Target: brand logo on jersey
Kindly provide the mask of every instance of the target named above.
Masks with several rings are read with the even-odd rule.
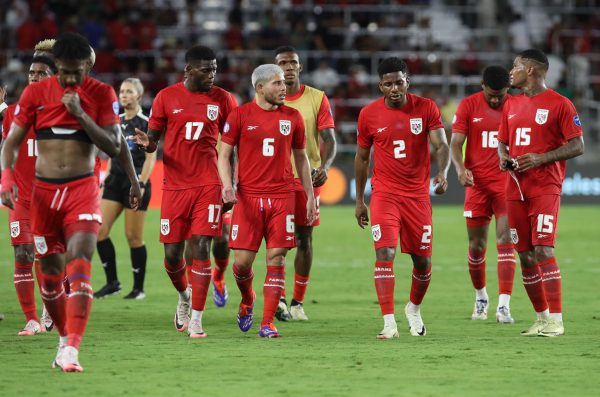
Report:
[[[410,119],[410,128],[412,133],[416,135],[420,134],[422,131],[423,124],[422,122],[422,118],[413,118],[415,119]]]
[[[231,232],[231,238],[232,240],[236,240],[238,235],[238,225],[236,224],[237,225],[232,225]]]
[[[429,245],[423,245],[418,248],[421,250],[428,250],[430,248]]]
[[[539,239],[544,239],[548,237],[548,235],[546,234],[538,234],[537,237]]]
[[[383,132],[387,129],[387,125],[386,127],[378,128],[377,129],[377,133],[379,133]]]
[[[259,126],[251,125],[246,127],[248,128],[247,129],[248,131],[257,129],[258,127]]]
[[[171,113],[176,114],[181,113],[183,110],[184,109],[173,109],[173,112]]]
[[[480,122],[484,119],[482,118],[473,118],[472,121],[475,123]]]
[[[515,117],[517,115],[515,114],[509,114],[508,117],[509,120]]]
[[[472,218],[473,214],[472,216],[472,211],[464,211],[463,214],[464,217],[468,218]]]
[[[48,249],[45,238],[44,236],[34,236],[34,243],[37,252],[41,255],[47,253]]]
[[[292,241],[294,238],[294,236],[286,236],[286,241]]]
[[[280,133],[283,134],[285,136],[289,135],[291,131],[291,121],[289,120],[281,120],[279,121]]]
[[[207,116],[209,120],[214,121],[217,119],[219,110],[219,106],[217,105],[207,105]]]
[[[10,223],[10,231],[11,237],[15,238],[19,236],[20,234],[20,223],[19,221],[15,221]]]
[[[114,101],[112,104],[113,111],[118,117],[119,113],[119,105],[118,101]]]
[[[548,118],[549,110],[545,109],[537,109],[535,120],[537,124],[541,125],[545,124]]]
[[[578,115],[575,115],[573,118],[574,124],[577,126],[581,127],[581,124],[580,119]]]
[[[381,236],[381,229],[379,224],[372,226],[372,232],[373,240],[376,242],[380,240]]]
[[[161,225],[160,230],[161,234],[166,236],[167,235],[170,233],[170,224],[169,219],[161,219]]]
[[[511,228],[510,231],[510,236],[513,243],[513,244],[517,244],[519,241],[519,239],[517,231],[515,228]]]

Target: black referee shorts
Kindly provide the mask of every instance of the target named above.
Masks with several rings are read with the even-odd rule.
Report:
[[[129,203],[129,195],[131,184],[126,175],[121,175],[109,174],[104,181],[104,188],[102,198],[103,199],[119,202],[126,208],[132,209]],[[143,211],[147,211],[151,196],[151,184],[149,183],[145,185],[144,193],[138,210]]]

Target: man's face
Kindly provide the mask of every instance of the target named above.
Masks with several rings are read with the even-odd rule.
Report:
[[[38,82],[52,76],[52,72],[49,66],[43,63],[32,63],[29,70],[28,75],[28,83],[30,84]]]
[[[262,93],[266,101],[272,105],[279,106],[283,105],[285,100],[286,92],[286,88],[284,76],[283,74],[276,74],[267,82],[258,84],[260,85],[259,89]]]
[[[392,105],[397,104],[403,104],[409,85],[408,76],[404,73],[399,71],[384,74],[380,81],[379,86],[381,92],[382,92],[387,103]]]
[[[516,57],[513,63],[513,66],[509,74],[510,78],[510,83],[512,87],[518,88],[522,88],[526,83],[528,75],[528,70],[531,66],[527,64],[525,60],[520,57]]]
[[[299,81],[299,75],[302,70],[302,65],[299,60],[299,56],[293,52],[285,52],[277,55],[275,59],[277,65],[281,67],[284,72],[285,84],[288,85],[296,85]]]
[[[508,87],[499,90],[495,90],[482,83],[482,87],[485,99],[489,106],[494,109],[498,109],[501,106],[505,99],[508,91]]]
[[[217,68],[217,64],[216,60],[201,60],[199,61],[191,61],[186,64],[185,71],[186,78],[188,79],[190,84],[203,92],[209,91],[213,86]]]
[[[81,85],[83,81],[87,74],[87,66],[88,60],[72,60],[56,59],[56,64],[58,71],[58,79],[60,83],[63,87],[73,87]]]

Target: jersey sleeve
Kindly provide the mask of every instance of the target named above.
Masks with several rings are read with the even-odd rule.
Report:
[[[373,143],[372,135],[370,135],[368,126],[366,121],[365,110],[363,107],[359,114],[357,130],[357,144],[362,148],[366,149],[370,149]]]
[[[335,128],[335,125],[331,108],[329,101],[326,95],[324,93],[323,95],[321,103],[317,117],[317,127],[319,131],[329,128]]]
[[[509,144],[508,118],[509,110],[509,100],[507,99],[503,107],[502,115],[501,117],[498,135],[498,141],[508,146]]]
[[[303,117],[302,117],[300,113],[296,111],[296,119],[292,139],[292,149],[304,149],[306,145],[306,135]]]
[[[2,124],[2,140],[5,140],[7,136],[14,117],[14,108],[13,106],[9,106],[4,113],[4,116]]]
[[[566,140],[572,139],[576,137],[582,136],[583,133],[581,123],[578,115],[576,109],[570,100],[564,98],[558,118],[559,126],[561,133]]]
[[[120,123],[119,114],[119,104],[115,92],[113,88],[107,85],[103,85],[97,102],[98,110],[98,118],[96,121],[99,126],[106,126]]]
[[[158,131],[163,132],[167,124],[167,118],[164,109],[163,97],[162,92],[159,92],[155,98],[153,102],[148,123],[148,129],[150,129]]]
[[[28,85],[24,90],[15,109],[14,116],[14,122],[18,125],[23,128],[28,129],[34,124],[35,114],[35,110],[37,106],[36,99],[35,89],[35,85]]]
[[[230,93],[227,93],[224,106],[224,118],[222,118],[222,122],[220,126],[219,127],[220,131],[223,131],[227,118],[229,115],[233,110],[234,109],[238,107],[238,105],[237,101],[234,96]]]
[[[433,100],[429,100],[429,109],[427,123],[427,131],[429,132],[440,128],[444,128],[443,121],[442,123],[441,112]]]
[[[225,123],[223,128],[223,132],[221,136],[221,141],[228,144],[232,146],[236,146],[239,141],[241,131],[241,127],[240,112],[236,109],[229,113],[226,123]]]
[[[452,132],[461,134],[468,135],[468,127],[469,113],[468,104],[467,100],[462,100],[459,105],[456,111],[452,124]]]

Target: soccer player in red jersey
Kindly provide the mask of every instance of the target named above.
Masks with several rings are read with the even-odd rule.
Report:
[[[295,179],[296,213],[294,218],[297,243],[297,250],[294,263],[295,270],[293,295],[290,307],[288,311],[284,290],[275,316],[280,320],[309,320],[304,311],[303,303],[309,279],[313,256],[312,239],[313,227],[320,225],[320,219],[318,215],[321,186],[325,185],[328,171],[332,164],[336,153],[335,126],[328,98],[324,92],[300,83],[299,75],[303,68],[297,50],[289,45],[275,49],[275,63],[283,69],[286,87],[286,106],[292,107],[301,113],[305,121],[305,129],[307,137],[306,148],[307,155],[312,169],[313,186],[317,209],[317,218],[311,225],[307,224],[304,214],[307,198],[297,172],[293,168]],[[323,143],[323,158],[321,158],[321,139]]]
[[[457,110],[452,127],[451,153],[460,184],[465,187],[464,215],[466,219],[469,244],[468,251],[468,267],[471,279],[476,292],[475,303],[471,319],[476,320],[487,320],[489,299],[486,289],[486,250],[489,224],[493,214],[496,218],[496,237],[498,256],[499,301],[496,311],[496,320],[500,323],[514,323],[510,310],[510,299],[513,287],[516,261],[513,244],[510,239],[506,211],[505,174],[499,171],[497,164],[498,131],[504,102],[507,97],[509,82],[508,71],[501,66],[489,66],[483,70],[482,90],[462,100]],[[463,146],[466,139],[467,143],[464,163],[463,160]]]
[[[135,139],[137,144],[149,153],[155,151],[160,137],[164,134],[163,164],[165,172],[161,210],[160,240],[164,245],[165,257],[164,264],[167,272],[179,295],[179,299],[174,320],[175,328],[181,332],[187,330],[191,338],[202,338],[206,336],[202,326],[202,317],[211,277],[210,247],[212,238],[221,234],[221,215],[223,208],[221,194],[221,185],[217,168],[217,139],[225,124],[227,116],[238,104],[230,93],[213,84],[217,68],[216,55],[212,49],[202,46],[194,46],[185,53],[185,80],[160,91],[154,100],[148,127],[148,135],[137,129]],[[185,242],[189,238],[193,247],[191,291],[187,289],[186,264],[183,258]],[[192,311],[190,320],[190,302]]]
[[[14,282],[18,299],[27,322],[23,330],[18,333],[19,336],[32,336],[41,332],[50,331],[53,327],[52,320],[40,321],[37,314],[34,292],[35,288],[33,273],[34,258],[33,238],[31,232],[29,211],[31,203],[31,194],[35,172],[35,165],[37,154],[37,146],[34,129],[30,128],[26,136],[26,145],[22,145],[19,150],[19,155],[14,168],[14,177],[17,187],[19,200],[14,202],[14,210],[9,210],[9,220],[11,243],[14,249],[15,263]],[[29,71],[28,78],[28,84],[36,83],[52,76],[56,71],[56,67],[50,58],[43,56],[33,58]],[[6,110],[3,121],[2,140],[6,139],[13,120],[17,104],[11,104]],[[41,286],[39,267],[36,263],[38,282]],[[45,317],[49,317],[44,309]]]
[[[402,252],[410,254],[413,262],[412,283],[409,301],[404,310],[409,324],[410,334],[414,336],[426,336],[426,328],[421,318],[420,307],[430,282],[433,228],[432,223],[432,212],[429,195],[430,187],[430,142],[435,150],[438,171],[433,180],[435,194],[443,194],[447,188],[447,172],[449,164],[449,150],[439,110],[432,100],[408,93],[409,81],[407,64],[399,58],[391,57],[382,61],[378,68],[380,80],[379,87],[384,96],[361,109],[358,121],[358,146],[355,161],[356,193],[356,205],[355,216],[361,229],[369,224],[369,214],[364,199],[372,147],[374,154],[371,206],[371,228],[375,246],[376,260],[374,272],[375,286],[384,321],[384,328],[377,336],[378,340],[399,337],[394,312],[394,277],[393,264],[399,237]]]
[[[546,55],[536,48],[520,52],[515,59],[510,74],[511,85],[524,91],[519,95],[512,97],[505,103],[499,133],[498,151],[501,170],[511,173],[506,185],[508,217],[511,237],[520,258],[523,282],[538,318],[531,327],[520,333],[524,336],[563,336],[561,274],[554,252],[560,203],[560,198],[567,160],[583,154],[584,149],[581,122],[574,106],[568,99],[545,86],[545,78],[549,65]]]
[[[272,323],[285,281],[285,257],[288,251],[295,246],[294,217],[295,211],[294,180],[290,158],[292,154],[307,198],[305,217],[309,226],[316,218],[316,208],[308,159],[305,150],[306,139],[303,117],[297,110],[284,105],[286,90],[283,70],[273,63],[258,66],[252,73],[252,84],[256,92],[255,100],[236,109],[229,115],[222,139],[219,157],[219,172],[223,186],[223,199],[225,203],[235,203],[231,225],[230,246],[234,251],[234,275],[242,296],[238,316],[238,325],[244,333],[252,327],[255,293],[252,288],[253,273],[252,265],[264,236],[267,247],[266,257],[267,273],[263,287],[264,309],[259,336],[269,338],[281,336]],[[233,187],[230,159],[236,146],[239,162],[239,173],[236,192]]]
[[[119,155],[121,140],[118,113],[118,104],[114,90],[109,86],[87,76],[86,64],[90,55],[88,40],[77,34],[67,32],[56,41],[53,52],[58,72],[57,76],[29,86],[24,90],[15,113],[15,118],[1,152],[2,178],[1,200],[11,209],[18,198],[13,169],[20,145],[32,125],[35,131],[38,145],[38,157],[36,163],[36,178],[31,200],[31,225],[36,255],[40,259],[43,275],[42,298],[60,334],[58,353],[52,365],[66,372],[83,372],[78,358],[79,348],[88,320],[92,299],[90,276],[90,264],[101,220],[97,179],[93,175],[96,146],[112,157]],[[65,261],[70,283],[71,293],[67,301],[63,287]],[[139,185],[136,180],[132,190],[132,203],[136,205],[140,197]]]

